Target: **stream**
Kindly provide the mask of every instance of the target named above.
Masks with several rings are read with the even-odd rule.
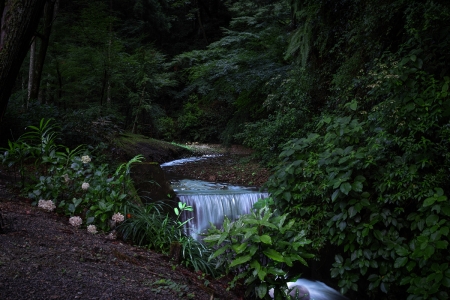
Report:
[[[252,207],[258,200],[269,196],[268,192],[261,192],[258,188],[234,185],[220,182],[211,182],[192,179],[178,178],[169,170],[173,167],[182,164],[194,163],[215,156],[207,155],[197,157],[186,158],[161,164],[162,168],[168,176],[172,187],[180,200],[193,208],[193,212],[185,211],[184,220],[193,218],[188,224],[185,229],[187,234],[198,240],[201,240],[201,233],[205,232],[211,223],[220,228],[226,216],[232,221],[237,219],[241,215],[250,213]],[[321,282],[317,281],[313,281],[301,278],[294,282],[288,284],[290,288],[294,289],[293,292],[298,291],[302,300],[348,300],[348,298]],[[270,291],[270,294],[273,298],[273,291]]]

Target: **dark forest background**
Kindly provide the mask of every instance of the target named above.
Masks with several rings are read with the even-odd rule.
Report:
[[[65,145],[111,143],[115,134],[128,131],[167,141],[236,144],[242,144],[254,149],[255,157],[274,170],[267,187],[273,196],[270,205],[301,221],[313,242],[311,247],[317,256],[332,260],[322,272],[335,279],[343,292],[367,295],[372,299],[383,299],[391,295],[410,295],[407,299],[447,299],[450,286],[450,275],[448,247],[450,226],[449,181],[450,159],[450,100],[448,92],[450,81],[450,3],[446,0],[421,1],[401,0],[308,0],[248,1],[202,0],[65,1],[48,1],[30,51],[20,70],[1,125],[1,145],[20,136],[27,125],[38,123],[41,118],[54,118],[61,127]]]

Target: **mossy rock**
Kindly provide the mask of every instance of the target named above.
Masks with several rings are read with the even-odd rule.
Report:
[[[132,165],[130,174],[137,192],[142,202],[146,203],[153,202],[160,200],[172,200],[176,199],[176,195],[167,179],[163,170],[157,162],[143,162],[141,163],[136,163]]]
[[[134,157],[139,154],[143,155],[146,162],[153,162],[162,163],[181,158],[187,156],[192,155],[192,151],[185,147],[170,143],[150,138],[143,135],[127,133],[123,133],[114,139],[115,149],[113,149],[114,153],[122,157],[122,161],[126,161]]]

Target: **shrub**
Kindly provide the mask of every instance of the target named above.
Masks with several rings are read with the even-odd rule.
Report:
[[[319,240],[318,247],[330,244],[338,246],[340,251],[336,256],[331,275],[339,279],[339,285],[344,293],[350,290],[368,290],[375,297],[380,297],[379,293],[408,293],[408,299],[447,298],[450,290],[450,270],[446,262],[450,258],[448,254],[450,205],[447,200],[450,161],[447,154],[450,122],[447,90],[450,83],[448,76],[440,80],[424,72],[417,52],[412,52],[390,65],[381,65],[379,71],[374,70],[375,84],[368,86],[373,107],[369,110],[358,110],[358,102],[354,100],[345,105],[347,111],[342,116],[324,115],[313,133],[286,143],[280,157],[282,163],[277,168],[268,185],[278,207],[308,221],[312,239]]]
[[[261,299],[267,296],[270,289],[274,288],[275,299],[286,299],[287,282],[298,279],[299,274],[288,274],[287,270],[297,261],[307,265],[305,258],[312,258],[311,254],[307,253],[305,248],[311,241],[305,238],[305,231],[295,227],[295,219],[288,219],[288,214],[278,215],[276,211],[273,212],[266,206],[247,215],[241,216],[238,220],[231,222],[226,217],[222,229],[218,229],[212,225],[203,241],[218,248],[212,255],[211,259],[218,259],[217,267],[222,266],[235,275],[231,283],[232,288],[243,278],[243,283],[247,288],[246,295],[255,295]]]

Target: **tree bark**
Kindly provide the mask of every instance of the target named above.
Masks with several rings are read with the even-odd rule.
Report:
[[[3,118],[11,93],[22,63],[27,53],[30,46],[30,42],[37,28],[46,0],[0,0],[0,123]]]
[[[45,6],[43,16],[43,32],[37,36],[39,36],[41,40],[39,50],[36,57],[35,64],[33,79],[31,86],[31,91],[29,99],[38,99],[41,79],[42,77],[42,73],[47,51],[49,43],[50,36],[55,13],[55,0],[48,0]]]
[[[28,105],[31,99],[32,88],[34,80],[35,74],[35,70],[36,62],[35,64],[36,52],[36,39],[33,39],[30,49],[29,71],[28,90],[26,106],[25,107],[27,111],[28,109]]]

